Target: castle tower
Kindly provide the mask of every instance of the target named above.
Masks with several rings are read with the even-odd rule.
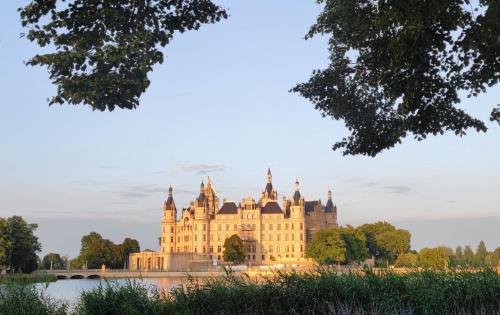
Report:
[[[162,252],[171,252],[175,247],[176,236],[175,238],[176,231],[175,226],[176,221],[177,213],[175,202],[172,195],[172,187],[170,186],[168,190],[168,198],[163,202],[163,208],[162,233],[160,243]]]
[[[269,201],[274,200],[272,201],[277,201],[278,198],[277,193],[273,188],[272,181],[272,174],[270,169],[269,167],[267,174],[267,183],[265,188],[261,195],[261,206],[265,206],[265,204]]]
[[[332,194],[331,190],[328,190],[328,199],[324,209],[325,214],[326,213],[333,213],[334,209],[334,207],[332,199]]]
[[[293,200],[291,200],[291,214],[290,212],[291,217],[295,218],[299,218],[303,216],[305,212],[304,207],[304,198],[301,196],[300,191],[299,183],[298,179],[296,179],[295,186],[295,191],[293,196]]]
[[[199,195],[196,200],[195,205],[195,217],[198,219],[203,219],[208,218],[208,214],[207,210],[208,206],[207,198],[205,192],[205,186],[203,180],[200,185],[200,191]]]

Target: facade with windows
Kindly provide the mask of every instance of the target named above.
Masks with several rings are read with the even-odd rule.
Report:
[[[224,240],[236,233],[247,245],[247,251],[246,264],[256,265],[299,262],[304,260],[306,244],[320,228],[337,226],[337,207],[333,204],[331,191],[328,191],[328,198],[326,204],[322,204],[321,200],[306,201],[300,192],[298,179],[295,184],[295,192],[292,198],[283,197],[280,203],[277,193],[272,184],[272,174],[268,169],[267,178],[267,183],[257,202],[249,196],[238,203],[228,200],[223,200],[220,204],[218,195],[210,179],[205,186],[202,181],[199,196],[186,208],[182,209],[179,219],[177,209],[173,196],[173,188],[169,188],[168,197],[163,204],[160,244],[160,251],[155,253],[157,260],[161,262],[161,257],[178,253],[191,253],[210,261],[223,262]],[[130,267],[135,268],[146,268],[139,263],[143,253],[131,254]],[[165,269],[161,264],[157,266],[149,265],[147,269]]]

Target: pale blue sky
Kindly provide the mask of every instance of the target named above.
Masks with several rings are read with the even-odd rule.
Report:
[[[48,107],[46,99],[55,92],[45,68],[25,67],[22,62],[41,50],[18,35],[22,32],[16,8],[28,1],[0,1],[0,94],[0,216],[19,214],[41,224],[39,234],[45,251],[56,251],[76,255],[81,235],[94,230],[117,241],[127,236],[138,238],[144,247],[155,248],[159,227],[161,203],[165,196],[168,185],[172,185],[178,206],[184,206],[195,197],[200,181],[210,174],[221,198],[238,200],[249,195],[257,198],[264,186],[266,169],[271,166],[279,196],[292,194],[296,176],[301,181],[301,193],[308,199],[326,199],[327,188],[332,188],[342,224],[388,220],[412,230],[414,248],[443,244],[452,246],[466,242],[475,245],[483,238],[490,249],[500,245],[499,227],[491,222],[500,223],[500,126],[490,123],[488,119],[492,106],[500,102],[500,91],[498,87],[475,99],[464,99],[462,107],[487,122],[489,130],[485,135],[473,132],[461,139],[451,135],[433,137],[419,143],[409,139],[399,146],[376,157],[345,157],[331,150],[331,145],[347,133],[342,123],[323,118],[308,101],[287,91],[296,83],[306,81],[312,70],[327,65],[326,37],[305,41],[304,36],[321,8],[312,1],[215,1],[228,8],[231,18],[218,24],[205,26],[200,31],[181,34],[165,49],[165,64],[156,66],[150,77],[152,84],[142,98],[140,107],[136,111],[93,112],[87,107],[69,105]],[[61,230],[57,228],[69,222],[74,226]]]

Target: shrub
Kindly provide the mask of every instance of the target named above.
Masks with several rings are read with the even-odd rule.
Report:
[[[32,315],[60,315],[67,314],[68,308],[66,304],[56,301],[56,300],[46,296],[34,285],[19,285],[6,285],[0,286],[0,314],[5,315],[17,315],[21,314]]]

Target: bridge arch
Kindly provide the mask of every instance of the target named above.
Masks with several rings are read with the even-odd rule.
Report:
[[[58,280],[67,279],[68,277],[64,275],[57,275],[57,278]]]
[[[90,279],[97,279],[101,278],[100,275],[96,274],[90,274],[92,275],[88,275],[87,278]]]
[[[84,279],[84,276],[83,275],[75,274],[76,275],[73,275],[69,278],[72,279]]]

